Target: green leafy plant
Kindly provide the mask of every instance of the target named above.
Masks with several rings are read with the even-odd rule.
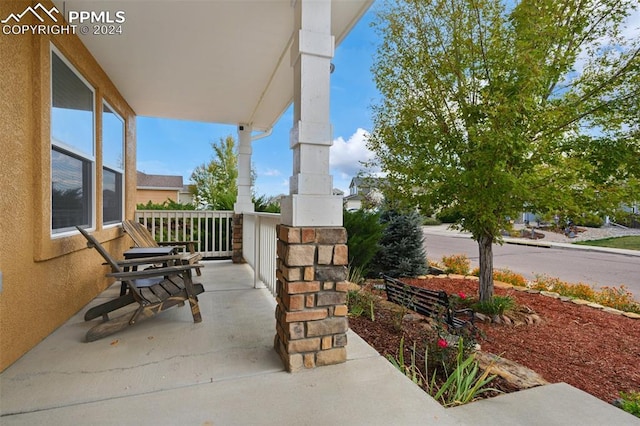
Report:
[[[363,274],[363,267],[361,266],[349,265],[347,271],[347,281],[356,284],[360,285],[365,282],[365,278]]]
[[[470,268],[470,261],[465,254],[456,254],[448,256],[443,256],[441,263],[444,267],[445,272],[451,274],[456,274],[465,275],[469,274]]]
[[[276,200],[265,195],[258,196],[254,195],[252,199],[254,206],[256,212],[279,213],[281,212],[280,202]]]
[[[635,416],[640,418],[640,391],[633,391],[626,393],[624,392],[620,392],[620,399],[616,403],[620,408],[629,413]]]
[[[191,203],[185,204],[179,203],[169,198],[162,203],[153,203],[150,199],[146,204],[140,203],[136,206],[137,210],[195,210],[195,206]]]
[[[400,341],[398,352],[395,357],[391,355],[387,355],[387,359],[400,371],[414,383],[422,387],[423,379],[422,374],[416,364],[416,344],[414,342],[411,354],[411,362],[408,366],[405,362],[404,353],[404,335]]]
[[[514,309],[516,306],[516,302],[512,297],[508,296],[496,296],[498,295],[492,297],[489,301],[479,301],[471,305],[473,310],[487,315],[503,315],[504,313]]]
[[[465,346],[462,338],[459,338],[457,348],[456,367],[448,376],[444,383],[438,384],[434,370],[427,385],[427,392],[444,406],[447,407],[465,404],[472,401],[480,395],[490,391],[498,391],[497,389],[486,386],[497,376],[493,375],[489,375],[489,369],[484,370],[481,374],[478,362],[476,361],[473,353],[465,357]],[[428,359],[429,355],[427,351],[424,358]],[[427,369],[425,376],[429,377]]]
[[[372,321],[375,321],[374,304],[374,296],[370,293],[365,291],[351,290],[347,292],[347,303],[349,314],[354,317],[358,317],[364,315]]]
[[[441,224],[440,220],[434,217],[425,217],[423,220],[423,226],[436,226]]]

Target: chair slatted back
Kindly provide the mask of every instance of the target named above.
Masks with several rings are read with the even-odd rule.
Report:
[[[103,246],[96,240],[94,236],[90,234],[84,229],[78,226],[76,227],[87,240],[87,247],[96,249],[106,262],[111,268],[112,272],[125,272],[118,264],[109,254]],[[135,300],[139,302],[143,299],[135,283],[135,280],[121,280],[130,290]]]
[[[156,241],[151,234],[144,225],[137,221],[133,220],[125,220],[122,224],[124,230],[131,238],[138,247],[160,247]]]

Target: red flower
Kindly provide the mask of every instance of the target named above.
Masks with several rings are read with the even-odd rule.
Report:
[[[448,344],[446,340],[441,338],[439,339],[438,339],[437,343],[439,347],[444,348],[448,347]]]
[[[464,300],[464,298],[465,300],[467,296],[466,295],[464,292],[460,291],[458,294],[459,297]]]

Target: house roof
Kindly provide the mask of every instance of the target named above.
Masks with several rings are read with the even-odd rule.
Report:
[[[251,0],[169,1],[53,0],[60,11],[107,11],[114,17],[118,11],[123,11],[125,19],[121,34],[107,35],[79,34],[80,38],[138,115],[232,124],[249,124],[256,130],[270,129],[293,100],[293,70],[291,66],[291,49],[294,31],[294,0]],[[332,31],[337,46],[369,7],[374,0],[332,0]]]
[[[386,179],[372,176],[368,176],[364,177],[353,177],[350,183],[350,188],[355,186],[362,187],[375,187],[380,185]]]
[[[183,189],[183,176],[163,175],[149,175],[139,171],[137,173],[137,189],[144,189],[169,190],[175,190],[179,191]]]

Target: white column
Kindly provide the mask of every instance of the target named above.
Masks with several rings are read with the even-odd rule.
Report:
[[[244,124],[238,125],[238,170],[237,185],[238,193],[234,208],[235,213],[254,212],[254,205],[252,201],[251,163],[252,150],[251,141],[251,136],[252,130],[251,126]]]
[[[295,5],[295,28],[294,40],[291,50],[291,65],[294,71],[294,123],[290,135],[290,145],[293,152],[293,174],[290,178],[290,194],[281,201],[281,223],[292,226],[342,226],[342,197],[332,195],[332,177],[329,173],[329,152],[332,141],[332,128],[329,118],[330,84],[330,66],[334,51],[334,38],[331,34],[331,0],[296,0]]]

